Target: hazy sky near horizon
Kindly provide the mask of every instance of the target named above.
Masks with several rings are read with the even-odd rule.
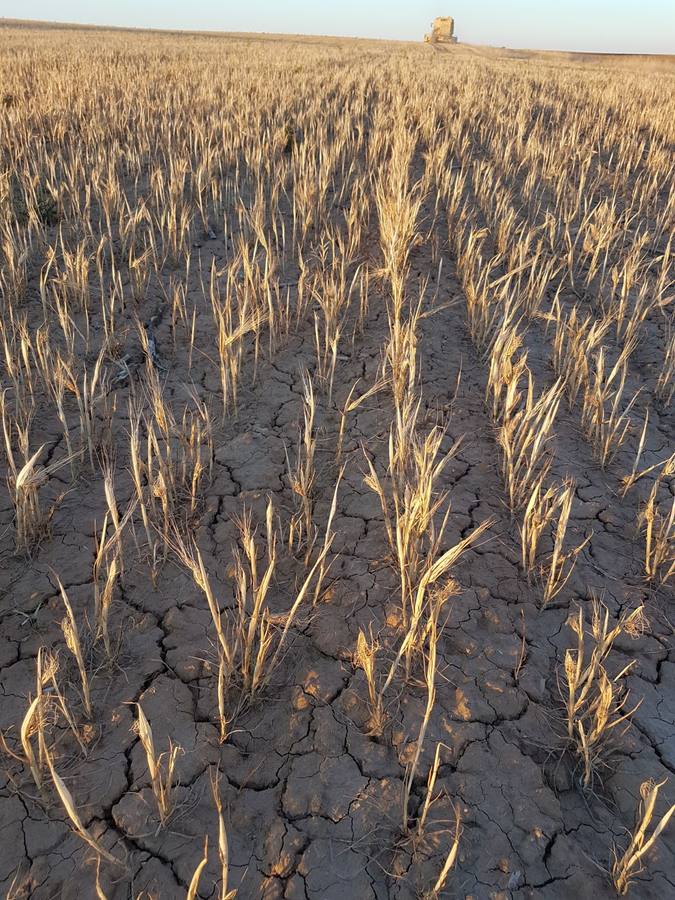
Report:
[[[563,3],[540,0],[412,0],[341,0],[337,3],[323,0],[198,0],[192,4],[184,0],[1,0],[0,15],[10,17],[104,25],[180,29],[318,34],[420,40],[434,16],[452,14],[455,18],[458,38],[466,42],[501,46],[614,52],[675,53],[675,0],[567,0]]]

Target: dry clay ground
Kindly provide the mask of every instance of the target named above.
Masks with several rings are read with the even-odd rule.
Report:
[[[426,839],[417,847],[399,836],[402,780],[427,698],[421,685],[400,685],[388,699],[389,725],[381,739],[367,736],[366,682],[353,657],[359,629],[383,635],[398,616],[398,587],[389,557],[379,501],[364,483],[367,454],[380,472],[385,469],[392,402],[382,390],[349,415],[328,590],[300,615],[286,654],[266,695],[238,718],[227,741],[220,745],[215,713],[213,631],[208,607],[190,576],[170,558],[152,583],[148,565],[131,554],[116,592],[113,619],[120,640],[114,666],[99,668],[91,684],[96,716],[85,757],[64,739],[58,767],[90,832],[127,865],[126,872],[102,862],[99,881],[105,897],[183,898],[208,836],[211,849],[217,847],[217,819],[211,792],[211,774],[217,765],[230,849],[230,878],[239,898],[409,898],[433,886],[453,838],[453,804],[462,810],[459,858],[442,895],[450,897],[597,898],[613,896],[605,873],[614,840],[623,847],[642,780],[667,778],[675,767],[675,660],[673,656],[672,591],[645,588],[641,544],[636,534],[636,493],[620,498],[618,473],[629,472],[639,435],[634,434],[606,473],[594,462],[575,413],[562,408],[556,424],[554,475],[573,475],[578,483],[569,533],[574,539],[593,534],[566,589],[548,609],[540,610],[540,587],[529,585],[519,566],[518,526],[505,505],[493,425],[485,405],[486,370],[466,334],[464,301],[443,227],[434,236],[444,265],[438,282],[431,236],[412,249],[409,291],[428,277],[427,305],[437,311],[422,321],[418,346],[423,426],[447,426],[446,450],[463,434],[465,440],[440,479],[452,505],[446,539],[449,546],[490,516],[496,523],[454,570],[462,592],[453,598],[439,644],[437,695],[413,798],[418,806],[436,745],[442,741],[441,764]],[[230,571],[237,518],[248,507],[262,534],[269,496],[284,523],[293,509],[286,454],[294,455],[302,404],[301,368],[317,364],[310,321],[273,356],[254,365],[250,351],[243,365],[238,415],[216,426],[214,472],[193,530],[222,606],[232,605]],[[91,609],[93,547],[106,508],[101,485],[82,472],[75,482],[57,472],[48,490],[67,493],[54,513],[50,537],[29,560],[14,555],[10,498],[2,491],[2,605],[0,609],[0,726],[13,747],[34,683],[38,647],[63,646],[58,573],[79,616]],[[634,639],[619,638],[613,652],[619,661],[638,660],[628,684],[642,704],[594,794],[582,795],[562,748],[558,671],[573,634],[565,623],[577,600],[585,601],[601,595],[613,616],[644,601],[652,630]],[[96,856],[74,833],[54,795],[43,801],[21,765],[5,757],[0,792],[0,883],[4,897],[96,897]],[[338,407],[359,378],[359,393],[376,382],[388,329],[383,287],[373,280],[366,328],[341,350],[333,394]],[[160,752],[172,741],[183,749],[176,766],[175,811],[165,828],[159,828],[144,753],[131,727],[140,701]],[[155,330],[166,396],[183,400],[188,380],[207,398],[220,391],[216,369],[197,352],[190,376],[175,353],[166,317]],[[317,392],[317,520],[323,528],[338,470],[334,457],[339,415]],[[675,829],[666,832],[633,891],[638,898],[664,898],[675,894]],[[655,408],[650,419],[646,464],[664,457],[673,443],[673,418]],[[538,323],[528,331],[529,364],[541,386],[550,384],[548,337]],[[287,611],[299,568],[287,552],[279,563],[272,594],[272,609]],[[121,510],[132,495],[124,443],[120,441],[115,488]],[[648,342],[631,357],[630,387],[652,376]],[[50,457],[63,451],[61,431],[37,418],[35,428]],[[200,881],[200,897],[215,897],[219,870],[213,852]],[[223,241],[200,240],[205,272],[212,256],[223,260]],[[196,348],[212,344],[210,318],[197,320]],[[118,386],[117,430],[124,433],[128,386]],[[371,224],[367,255],[378,266],[377,228]],[[137,334],[127,321],[127,350],[139,352]],[[422,205],[422,221],[431,215],[433,196]],[[357,310],[351,310],[347,333],[355,327]],[[672,803],[675,782],[662,791]]]

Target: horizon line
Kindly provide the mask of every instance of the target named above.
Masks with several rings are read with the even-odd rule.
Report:
[[[354,40],[383,43],[424,44],[422,40],[400,38],[370,37],[358,35],[290,32],[245,31],[226,31],[219,29],[196,29],[177,26],[173,27],[102,24],[56,20],[29,19],[1,16],[0,25],[21,26],[59,26],[71,29],[124,31],[179,35],[278,37],[314,38]],[[505,45],[489,44],[481,44],[459,41],[459,46],[507,50],[515,52],[523,51],[547,53],[564,53],[576,55],[671,58],[675,54],[661,51],[649,52],[632,51],[580,50],[540,47],[509,47]]]

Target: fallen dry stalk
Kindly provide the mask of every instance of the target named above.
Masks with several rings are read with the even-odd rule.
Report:
[[[56,771],[50,753],[46,751],[45,756],[56,789],[62,804],[70,820],[75,833],[96,852],[99,857],[116,866],[126,869],[125,864],[104,848],[85,826],[82,821],[72,796],[65,784]]]
[[[362,394],[355,398],[354,394],[358,385],[358,381],[352,386],[344,404],[340,410],[340,422],[337,442],[336,443],[336,459],[339,466],[341,462],[343,450],[346,425],[348,415],[358,409],[362,404],[385,388],[389,382],[385,379],[379,379]]]

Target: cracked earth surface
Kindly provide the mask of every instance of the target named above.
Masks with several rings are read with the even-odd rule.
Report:
[[[353,658],[359,630],[372,630],[385,644],[398,615],[397,580],[389,560],[380,501],[364,483],[366,452],[379,472],[385,469],[392,408],[386,392],[376,393],[347,418],[344,451],[345,472],[339,488],[332,562],[325,594],[296,620],[280,667],[264,696],[238,717],[226,742],[219,743],[213,626],[204,598],[188,574],[169,557],[152,580],[148,563],[131,552],[115,596],[113,620],[121,641],[114,666],[96,671],[91,683],[95,716],[85,756],[63,734],[58,765],[88,829],[106,849],[127,861],[127,875],[102,864],[99,878],[107,898],[184,898],[207,836],[214,849],[218,841],[210,778],[218,766],[230,852],[230,879],[240,898],[307,900],[413,898],[433,884],[448,851],[454,802],[461,808],[460,854],[443,896],[474,898],[605,898],[613,894],[603,871],[632,821],[640,783],[647,778],[662,780],[675,772],[675,661],[670,620],[671,589],[646,589],[636,529],[636,492],[619,497],[620,475],[630,470],[640,433],[633,433],[608,471],[594,462],[573,410],[562,410],[556,422],[554,475],[573,475],[578,483],[569,529],[571,540],[592,535],[563,594],[542,611],[539,591],[519,569],[519,526],[506,507],[492,420],[485,404],[486,368],[468,336],[463,295],[444,223],[434,218],[435,195],[429,194],[419,216],[436,229],[410,251],[410,291],[424,278],[436,311],[421,322],[418,351],[422,398],[421,427],[447,426],[446,451],[463,434],[463,443],[440,478],[452,504],[445,539],[449,547],[490,517],[495,521],[484,539],[464,555],[453,574],[460,586],[439,639],[437,696],[413,789],[413,806],[420,805],[436,745],[443,745],[429,837],[422,848],[412,848],[397,835],[401,789],[427,699],[423,687],[401,684],[388,709],[390,724],[384,738],[369,737],[366,680]],[[216,424],[213,477],[205,486],[193,532],[222,607],[233,604],[230,570],[237,538],[236,519],[246,507],[262,529],[269,496],[283,520],[293,509],[286,454],[294,454],[302,405],[301,369],[316,367],[314,326],[309,317],[274,353],[254,361],[252,347],[244,351],[237,415]],[[3,596],[0,612],[0,728],[12,747],[33,688],[38,648],[59,647],[65,671],[58,574],[81,621],[92,613],[94,540],[106,509],[101,481],[81,473],[74,482],[61,470],[49,488],[67,492],[54,514],[50,535],[30,561],[13,554],[12,507],[4,491],[0,510]],[[584,796],[560,750],[561,711],[556,675],[572,636],[566,622],[571,608],[595,594],[602,596],[612,615],[645,601],[652,629],[635,640],[620,639],[613,652],[638,662],[628,678],[632,693],[643,700],[595,796]],[[0,891],[37,900],[95,897],[95,856],[73,832],[59,803],[40,797],[21,763],[5,758],[0,786]],[[317,394],[317,522],[325,524],[338,469],[335,460],[340,408],[357,379],[362,391],[376,382],[388,333],[385,286],[373,279],[365,329],[356,329],[358,310],[350,311],[344,332],[356,336],[340,348],[332,400]],[[132,727],[135,703],[141,703],[160,751],[171,741],[183,749],[176,762],[175,810],[165,828],[159,828],[145,755]],[[665,834],[634,895],[655,900],[675,895],[675,829]],[[180,408],[188,375],[166,316],[156,327],[157,350],[166,365],[165,396]],[[528,361],[539,386],[552,384],[546,333],[537,322],[527,330]],[[288,553],[279,560],[270,602],[274,612],[286,611],[301,567]],[[654,409],[648,430],[648,463],[673,445],[674,424],[670,411]],[[189,378],[203,399],[219,395],[219,375],[205,355],[196,354]],[[48,454],[62,453],[59,423],[45,405],[33,424]],[[127,443],[118,441],[115,486],[120,510],[132,497]],[[217,237],[199,242],[203,270],[227,260],[227,245]],[[653,388],[648,345],[631,358],[630,380]],[[200,897],[214,897],[219,874],[214,853],[202,874]],[[379,265],[377,226],[372,222],[362,253],[373,270]],[[116,432],[126,432],[128,385],[117,388]],[[212,346],[211,324],[205,315],[197,317],[195,347]],[[200,282],[193,270],[188,291],[201,298]],[[155,285],[148,309],[162,301]],[[23,893],[10,893],[19,875]]]

